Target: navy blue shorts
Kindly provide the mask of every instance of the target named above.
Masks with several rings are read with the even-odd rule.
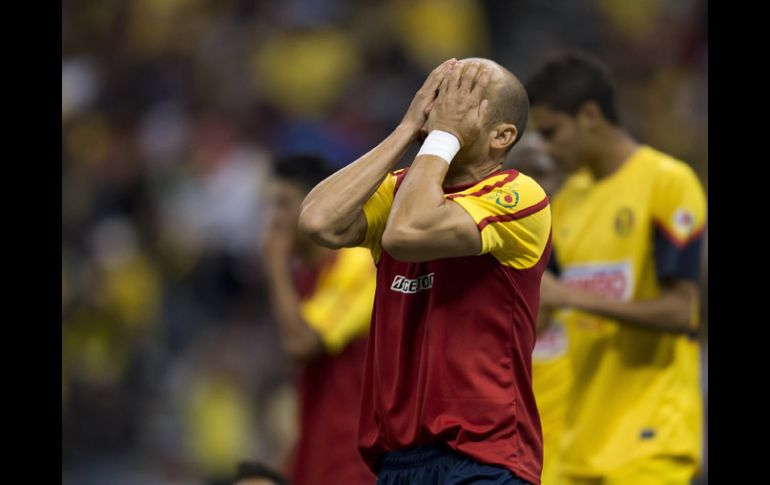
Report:
[[[378,485],[464,485],[468,484],[499,485],[530,485],[505,468],[479,463],[446,447],[440,446],[426,446],[386,453],[379,462]]]

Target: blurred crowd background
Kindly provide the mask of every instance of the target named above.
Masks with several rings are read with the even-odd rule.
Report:
[[[234,471],[235,462],[248,457],[281,468],[296,435],[295,400],[290,369],[283,358],[268,303],[260,252],[274,157],[308,151],[325,155],[337,168],[352,161],[383,139],[398,122],[430,69],[449,57],[483,56],[498,61],[524,80],[547,56],[572,48],[591,51],[609,63],[617,82],[621,118],[636,138],[690,163],[707,187],[708,59],[707,1],[703,0],[62,0],[62,484],[214,484]],[[704,298],[704,351],[708,317]]]

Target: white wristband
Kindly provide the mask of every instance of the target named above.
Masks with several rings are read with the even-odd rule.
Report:
[[[417,156],[424,155],[432,155],[437,156],[443,159],[449,164],[460,149],[460,142],[455,136],[447,132],[439,130],[432,130],[426,138],[419,151]]]

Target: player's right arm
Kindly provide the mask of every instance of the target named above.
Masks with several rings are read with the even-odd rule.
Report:
[[[349,165],[338,171],[320,183],[308,194],[303,202],[298,226],[317,243],[325,247],[334,248],[357,246],[363,244],[367,231],[367,221],[363,211],[364,206],[381,184],[389,172],[393,170],[410,145],[416,141],[432,107],[438,87],[443,79],[446,69],[456,61],[452,59],[443,63],[431,72],[423,85],[417,93],[399,126],[383,141],[373,149]]]
[[[654,245],[655,272],[659,283],[659,292],[656,297],[643,300],[622,301],[612,300],[567,285],[554,278],[544,276],[541,282],[541,306],[546,307],[570,307],[616,320],[622,323],[639,327],[678,333],[692,333],[699,323],[698,308],[698,287],[702,237],[706,219],[706,198],[701,185],[692,169],[681,164],[668,166],[656,179],[651,204],[655,238]],[[557,260],[555,251],[552,255],[552,263]]]

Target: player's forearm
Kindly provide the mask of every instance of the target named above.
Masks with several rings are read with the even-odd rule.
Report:
[[[305,232],[319,240],[330,239],[336,234],[343,232],[352,225],[360,214],[366,202],[376,190],[388,172],[393,170],[416,136],[416,129],[402,123],[389,136],[373,149],[349,165],[343,168],[320,183],[307,195],[302,204],[299,226]]]
[[[664,290],[657,299],[625,302],[607,299],[584,292],[574,292],[569,296],[568,306],[581,310],[616,320],[623,324],[664,331],[683,333],[694,331],[696,324],[696,316],[697,295],[684,285],[677,288]]]
[[[300,311],[300,303],[287,272],[276,272],[269,277],[270,295],[275,318],[278,324],[281,342],[285,352],[292,360],[299,361],[307,360],[316,356],[322,352],[322,346],[318,335],[304,323]]]
[[[418,238],[420,233],[431,232],[433,227],[438,225],[442,219],[442,211],[448,203],[444,196],[442,185],[449,166],[446,162],[437,156],[429,155],[423,155],[418,157],[410,168],[394,199],[387,225],[385,239],[404,242]]]

